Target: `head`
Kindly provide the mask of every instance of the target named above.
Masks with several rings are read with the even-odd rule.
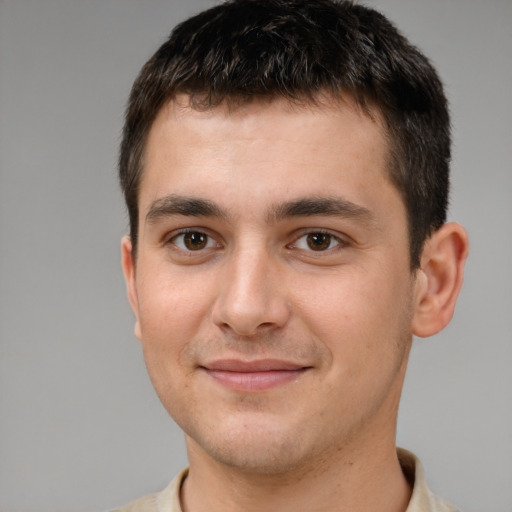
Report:
[[[336,98],[348,93],[369,117],[376,111],[382,119],[389,150],[387,171],[390,179],[400,193],[406,207],[408,219],[411,269],[417,269],[424,241],[445,222],[448,197],[450,149],[449,118],[446,101],[438,75],[425,56],[409,43],[384,16],[372,9],[346,1],[317,0],[234,0],[212,8],[178,25],[168,39],[142,69],[133,87],[128,104],[120,156],[120,177],[129,213],[131,241],[136,254],[138,234],[138,193],[144,166],[144,148],[150,129],[160,109],[179,94],[189,95],[192,107],[200,111],[212,109],[226,101],[234,106],[260,99],[270,100],[284,98],[297,103],[314,105],[323,94]]]
[[[429,64],[379,13],[350,3],[324,0],[237,0],[217,6],[181,24],[141,71],[130,96],[119,168],[130,215],[131,237],[123,240],[123,268],[148,371],[161,401],[186,434],[191,461],[205,458],[246,471],[280,473],[317,463],[330,464],[343,452],[374,454],[384,446],[394,448],[395,421],[412,335],[429,336],[449,322],[460,285],[467,244],[462,228],[444,223],[448,180],[449,141],[446,103],[437,75]]]

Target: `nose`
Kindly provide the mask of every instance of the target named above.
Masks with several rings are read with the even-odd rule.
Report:
[[[265,249],[258,250],[247,248],[236,253],[225,262],[225,271],[222,273],[220,291],[213,308],[213,322],[221,328],[230,330],[238,335],[248,337],[262,334],[270,330],[284,326],[288,320],[290,312],[286,291],[287,287],[278,263],[273,258]]]

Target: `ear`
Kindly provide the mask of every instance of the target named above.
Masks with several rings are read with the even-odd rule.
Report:
[[[463,281],[464,267],[468,252],[469,244],[467,234],[463,227],[456,223],[447,223],[435,232],[426,242],[422,253],[420,269],[417,276],[415,293],[416,295],[415,308],[412,325],[413,332],[416,336],[423,337],[431,336],[442,330],[450,321],[453,315],[456,302]]]
[[[121,242],[122,262],[122,266],[126,284],[128,298],[136,320],[134,331],[137,338],[141,341],[141,332],[139,318],[139,309],[136,282],[136,268],[134,259],[132,243],[129,236],[123,237]]]

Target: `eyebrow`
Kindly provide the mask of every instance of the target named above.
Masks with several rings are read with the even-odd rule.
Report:
[[[204,199],[192,197],[176,195],[167,195],[167,196],[156,199],[151,205],[146,216],[146,222],[150,223],[154,223],[163,218],[174,216],[214,217],[219,218],[225,218],[226,214],[212,201]]]
[[[373,222],[374,216],[370,210],[345,199],[338,197],[307,197],[277,205],[272,208],[269,214],[269,220],[279,221],[285,218],[294,217],[325,216],[342,217],[352,219],[356,219],[367,222]]]
[[[267,218],[269,223],[295,217],[328,216],[356,219],[370,223],[374,220],[374,215],[366,208],[340,197],[305,197],[275,205],[270,208]],[[210,200],[194,197],[184,196],[171,194],[157,199],[151,204],[146,217],[146,222],[155,223],[160,219],[174,216],[211,217],[225,219],[230,215]]]

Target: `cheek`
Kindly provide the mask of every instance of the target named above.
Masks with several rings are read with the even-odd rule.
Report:
[[[196,283],[190,283],[184,278],[159,271],[139,275],[138,293],[139,305],[139,321],[143,354],[148,374],[161,401],[170,414],[174,412],[173,407],[183,408],[184,404],[180,402],[187,374],[190,370],[183,365],[181,355],[191,340],[196,338],[207,311],[204,299]]]
[[[308,329],[327,347],[340,371],[350,374],[360,373],[372,365],[379,367],[379,359],[384,360],[395,354],[400,341],[409,337],[411,315],[411,290],[407,280],[393,274],[393,269],[388,267],[388,273],[372,272],[368,269],[338,274],[308,283],[298,291],[298,302],[299,314],[308,325]]]
[[[211,306],[208,291],[210,287],[205,276],[184,272],[172,272],[164,268],[141,275],[138,288],[139,308],[139,314],[143,340],[149,343],[156,343],[160,341],[168,344],[175,340],[180,340],[185,336],[190,337],[194,331],[198,330],[206,317]]]
[[[193,341],[205,336],[206,331],[204,326],[209,316],[210,301],[206,292],[207,287],[204,280],[187,278],[179,275],[161,272],[148,272],[147,276],[141,275],[138,288],[139,308],[139,321],[143,353],[148,373],[157,392],[165,406],[169,408],[169,396],[175,395],[173,389],[179,385],[190,370],[183,360],[182,355]]]

